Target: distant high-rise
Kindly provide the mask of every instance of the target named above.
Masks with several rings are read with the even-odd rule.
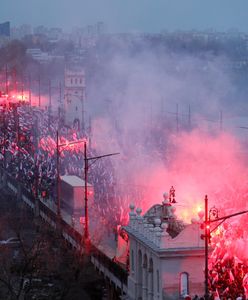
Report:
[[[99,22],[96,24],[97,30],[97,34],[100,35],[104,34],[105,30],[105,26],[104,22]]]
[[[10,37],[10,23],[9,21],[7,22],[1,23],[0,26],[0,36],[3,36]]]

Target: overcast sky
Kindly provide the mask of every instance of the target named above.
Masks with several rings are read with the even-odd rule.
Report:
[[[67,30],[74,27],[91,25],[99,21],[103,21],[106,25],[109,32],[159,32],[164,29],[170,30],[184,29],[182,30],[195,29],[205,29],[212,28],[218,30],[227,30],[231,28],[236,28],[242,31],[248,31],[248,0],[0,0],[0,22],[10,21],[12,26],[19,25],[24,23],[36,26],[41,24],[50,27],[61,27]]]

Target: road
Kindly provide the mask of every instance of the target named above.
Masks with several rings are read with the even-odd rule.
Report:
[[[99,276],[95,271],[93,266],[90,262],[85,260],[72,250],[68,246],[63,239],[54,232],[44,223],[39,219],[35,220],[31,211],[27,208],[23,202],[18,202],[15,196],[5,188],[0,188],[0,239],[6,239],[13,236],[19,236],[21,239],[21,246],[2,249],[0,257],[0,285],[0,298],[12,299],[68,299],[72,300],[83,299],[88,300],[92,299],[97,300],[103,299],[104,291],[106,289],[104,279]],[[25,291],[18,292],[22,287],[22,280],[29,277],[39,279]],[[15,296],[14,298],[11,289],[15,291]]]

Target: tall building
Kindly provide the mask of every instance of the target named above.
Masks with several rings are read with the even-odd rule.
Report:
[[[10,23],[9,21],[7,22],[1,23],[0,26],[0,36],[3,36],[10,37]]]
[[[97,30],[97,34],[100,35],[104,34],[105,30],[105,26],[104,22],[98,22],[96,25]]]
[[[129,237],[129,258],[130,262],[129,266],[128,289],[128,299],[133,300],[137,299],[148,300],[174,300],[183,299],[187,295],[193,295],[197,294],[202,296],[204,293],[204,242],[200,237],[200,231],[199,226],[196,222],[188,225],[182,225],[176,218],[174,214],[176,208],[171,204],[165,196],[163,203],[155,205],[148,210],[142,217],[141,214],[141,209],[136,209],[136,214],[134,211],[134,206],[129,205],[131,210],[128,226],[124,227]]]
[[[85,124],[84,110],[85,102],[85,72],[81,69],[74,68],[72,69],[66,69],[65,72],[64,95],[64,109],[65,121],[66,125],[71,126],[75,128],[84,130]]]

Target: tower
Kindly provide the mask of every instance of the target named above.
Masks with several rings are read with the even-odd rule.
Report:
[[[66,125],[73,127],[79,130],[83,130],[84,132],[85,126],[84,108],[85,104],[85,75],[84,70],[78,69],[73,68],[73,69],[65,69],[64,97],[65,119]]]

